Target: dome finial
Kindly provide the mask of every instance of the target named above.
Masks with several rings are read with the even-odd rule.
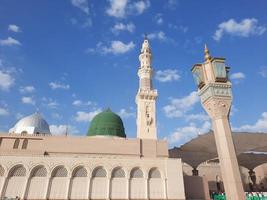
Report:
[[[205,55],[205,61],[210,61],[212,57],[211,56],[209,53],[209,50],[206,43],[205,45],[205,51],[204,49]]]

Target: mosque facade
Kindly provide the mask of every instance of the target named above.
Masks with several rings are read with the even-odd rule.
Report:
[[[182,164],[181,159],[177,158],[169,158],[167,141],[157,140],[156,111],[156,105],[157,93],[152,84],[153,70],[151,65],[152,55],[148,40],[144,39],[139,57],[140,65],[138,71],[139,81],[139,88],[136,96],[137,112],[137,138],[127,138],[121,118],[109,109],[102,112],[95,116],[90,125],[87,136],[56,136],[50,132],[48,124],[39,113],[35,113],[20,120],[8,133],[0,135],[0,193],[1,197],[13,198],[18,197],[22,199],[134,199],[162,199],[181,200],[185,199]]]

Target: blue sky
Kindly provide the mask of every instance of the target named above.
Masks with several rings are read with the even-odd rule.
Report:
[[[143,39],[143,35],[147,32],[153,54],[153,67],[155,72],[154,85],[159,94],[157,105],[158,137],[168,139],[170,146],[179,145],[210,129],[210,121],[200,104],[190,70],[193,64],[204,61],[204,44],[207,43],[212,55],[226,58],[227,63],[231,68],[231,76],[234,97],[231,118],[232,129],[236,131],[260,131],[267,132],[267,29],[266,0],[260,0],[256,2],[248,1],[216,1],[135,0],[71,0],[41,1],[29,0],[25,1],[3,0],[0,3],[0,131],[6,131],[13,126],[18,119],[39,110],[48,122],[52,131],[56,134],[63,134],[67,125],[71,135],[85,135],[94,115],[107,107],[120,114],[123,119],[126,131],[128,137],[136,137],[135,115],[136,110],[135,97],[138,87],[138,79],[137,72],[139,64],[138,57]]]

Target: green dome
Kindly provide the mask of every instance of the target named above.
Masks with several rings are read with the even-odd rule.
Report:
[[[99,135],[104,136],[111,136],[126,137],[123,123],[121,119],[118,115],[114,113],[109,109],[106,110],[96,115],[91,122],[91,124],[87,135],[90,136],[95,136]]]

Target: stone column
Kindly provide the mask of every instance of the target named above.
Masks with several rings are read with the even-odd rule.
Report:
[[[168,199],[167,190],[167,178],[165,178],[163,179],[164,189],[164,199]]]
[[[109,175],[107,178],[107,194],[106,199],[109,200],[110,198],[110,187],[111,183],[110,185],[111,180],[111,176]]]
[[[127,180],[126,185],[126,199],[130,199],[130,177],[126,177]]]
[[[147,175],[145,177],[145,199],[149,199],[149,179]]]
[[[230,68],[225,63],[225,58],[213,57],[210,54],[207,46],[205,44],[205,62],[201,64],[195,64],[192,69],[195,81],[198,87],[198,93],[201,99],[202,105],[210,117],[212,121],[218,156],[219,157],[221,173],[225,188],[227,200],[245,200],[245,195],[239,170],[239,166],[237,161],[236,154],[233,142],[231,130],[228,119],[231,105],[232,103],[232,96],[231,83],[228,75]]]
[[[90,173],[88,179],[88,199],[91,199],[91,185],[92,179],[91,181],[92,177]]]
[[[231,99],[215,97],[211,97],[203,103],[202,101],[203,106],[211,118],[212,122],[217,150],[220,163],[220,167],[223,181],[225,187],[226,195],[227,200],[244,200],[245,198],[243,187],[236,155],[235,148],[233,142],[231,130],[229,123],[228,116],[230,109],[231,103]]]
[[[24,192],[23,190],[22,197],[20,198],[25,199],[27,198],[25,197],[27,192],[30,180],[30,176],[28,175],[24,178],[26,178],[24,188]]]
[[[67,181],[67,191],[66,189],[67,193],[66,191],[67,197],[67,199],[70,199],[71,195],[72,181],[72,177],[70,176],[66,177],[68,178]]]
[[[8,177],[7,176],[3,176],[3,180],[4,178],[2,185],[2,187],[0,189],[0,199],[3,199],[5,190],[6,190],[7,183],[8,181]]]

